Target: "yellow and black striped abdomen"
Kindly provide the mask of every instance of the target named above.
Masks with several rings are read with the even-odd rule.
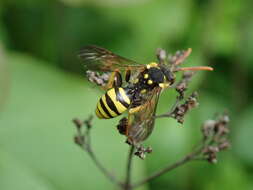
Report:
[[[109,119],[117,116],[121,114],[128,109],[128,108],[130,104],[130,99],[127,94],[123,88],[113,88],[109,90],[102,96],[97,104],[96,113],[97,117],[103,119]]]

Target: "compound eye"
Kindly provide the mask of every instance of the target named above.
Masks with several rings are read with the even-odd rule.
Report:
[[[167,78],[168,82],[172,83],[170,84],[174,83],[175,77],[175,75],[171,72],[167,71],[166,73],[165,71],[166,80]]]

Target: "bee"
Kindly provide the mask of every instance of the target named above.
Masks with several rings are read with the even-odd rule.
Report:
[[[168,88],[174,83],[175,79],[174,71],[169,64],[152,62],[148,64],[141,64],[113,53],[110,51],[103,48],[91,45],[81,49],[78,55],[84,62],[88,70],[96,71],[104,73],[110,72],[110,75],[107,84],[102,88],[106,91],[99,100],[95,112],[98,118],[103,119],[108,119],[116,117],[127,111],[128,111],[128,117],[121,119],[118,126],[119,132],[123,134],[127,137],[127,141],[132,144],[136,144],[143,141],[152,133],[154,126],[156,109],[160,94],[164,89]],[[187,68],[181,68],[181,70],[187,70]],[[198,69],[201,70],[208,70],[206,69]]]

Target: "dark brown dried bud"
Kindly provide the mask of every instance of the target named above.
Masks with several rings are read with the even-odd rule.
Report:
[[[89,81],[98,85],[99,86],[105,86],[107,83],[109,79],[110,75],[111,74],[107,73],[100,74],[96,72],[88,70],[87,72],[86,70],[86,75]]]
[[[191,109],[196,107],[197,105],[198,107],[198,103],[196,98],[197,94],[195,93],[194,93],[185,101],[186,102],[182,104],[178,106],[177,106],[172,114],[172,118],[173,116],[179,123],[183,123],[184,121],[184,117],[187,112]]]
[[[223,143],[219,144],[219,149],[221,150],[225,150],[229,148],[230,148],[231,145],[230,144],[228,141],[224,141],[226,142],[221,142]]]
[[[84,142],[84,136],[75,136],[74,139],[74,141],[76,144],[81,146]]]
[[[176,86],[176,90],[179,94],[181,99],[183,99],[184,95],[184,93],[187,89],[188,84],[190,81],[194,73],[189,71],[188,72],[184,72],[184,73],[181,80]]]
[[[160,63],[162,63],[166,60],[167,54],[166,56],[166,51],[160,48],[158,48],[157,51],[156,55],[158,60],[159,60]]]
[[[193,77],[194,73],[193,71],[185,71],[183,74],[183,79],[188,81]]]
[[[145,159],[147,153],[148,154],[152,152],[152,148],[150,147],[144,148],[146,147],[140,146],[137,148],[137,150],[134,154],[140,158],[143,159]]]
[[[177,118],[177,121],[181,124],[185,123],[184,122],[184,119],[182,118]]]
[[[217,158],[216,154],[212,153],[210,155],[209,153],[207,160],[208,162],[213,164],[217,163]]]
[[[206,147],[203,151],[204,154],[216,153],[219,152],[219,148],[215,146],[210,146]]]
[[[153,151],[151,147],[147,147],[146,150],[147,153],[152,153],[152,151]]]
[[[215,127],[216,121],[214,120],[206,120],[201,129],[202,131],[202,135],[203,133],[204,138],[206,138],[212,135],[213,135],[214,129],[214,125]]]
[[[204,156],[205,155],[208,162],[212,163],[216,163],[217,161],[217,155],[215,155],[219,152],[219,148],[215,146],[209,146],[203,149]]]
[[[229,129],[227,128],[226,123],[224,126],[224,123],[219,121],[215,124],[214,129],[215,133],[219,135],[219,136],[223,136],[229,133]]]
[[[86,120],[84,122],[87,128],[90,129],[92,126],[91,122],[92,122],[93,117],[91,114],[90,117]]]
[[[83,124],[82,121],[77,118],[75,118],[72,120],[76,127],[79,129],[81,128]]]
[[[187,86],[188,85],[184,82],[180,82],[176,87],[176,91],[180,93],[181,93],[186,90]]]
[[[229,119],[228,115],[223,115],[223,117],[221,117],[220,121],[223,125],[227,125],[225,124],[229,123],[230,119]]]
[[[135,155],[144,160],[146,156],[144,152],[138,151],[134,153]]]
[[[186,103],[187,103],[188,107],[188,109],[191,109],[197,107],[198,105],[197,98],[196,100],[197,94],[195,93],[191,95]]]
[[[188,50],[178,51],[173,55],[169,55],[168,57],[168,61],[171,65],[175,65],[176,66],[182,64],[186,58],[190,55],[191,51],[190,47]]]

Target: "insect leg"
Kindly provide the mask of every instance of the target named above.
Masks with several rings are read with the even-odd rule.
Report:
[[[110,77],[105,87],[104,86],[104,90],[106,90],[110,89],[114,87],[120,87],[122,84],[122,80],[121,75],[119,71],[120,70],[115,70],[115,71],[111,73]]]
[[[128,82],[129,82],[131,74],[131,70],[129,69],[127,69],[125,75],[125,81]]]
[[[121,87],[122,85],[122,78],[120,72],[116,71],[115,74],[113,86],[116,87]]]
[[[143,105],[141,105],[130,109],[129,110],[129,114],[133,114],[137,112],[138,112],[144,108],[146,107]]]

